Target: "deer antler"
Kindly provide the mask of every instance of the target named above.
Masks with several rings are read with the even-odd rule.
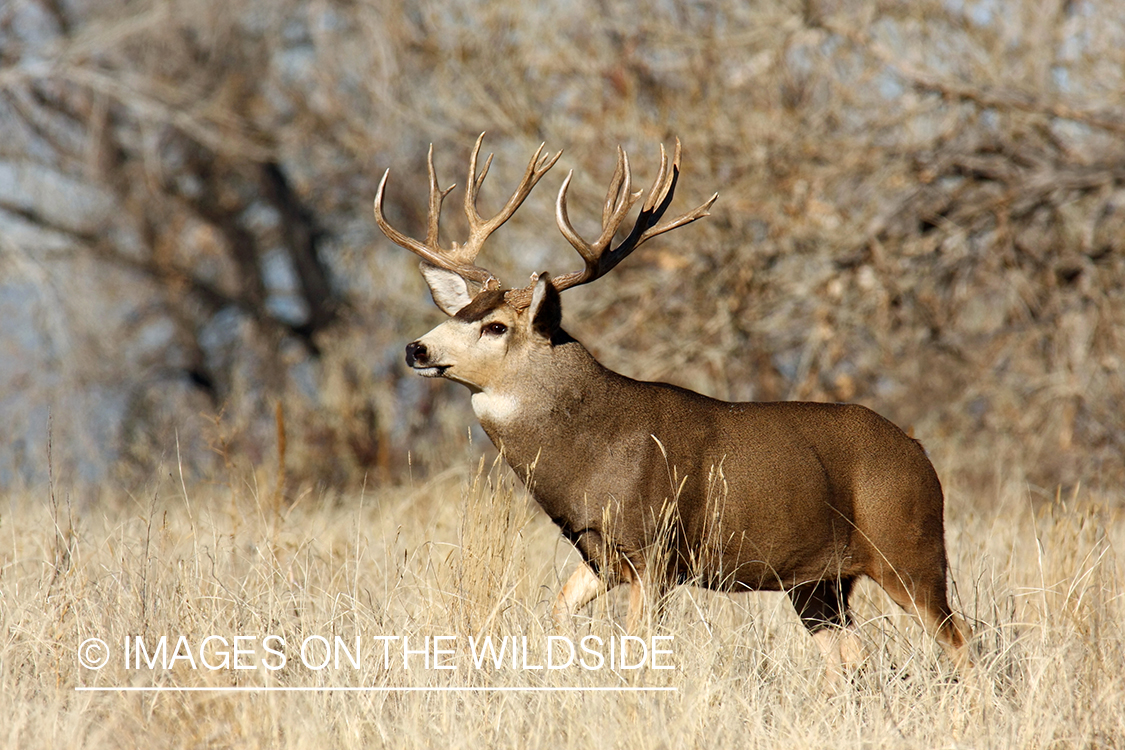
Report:
[[[568,173],[559,192],[556,204],[556,219],[561,232],[585,261],[585,269],[556,277],[551,281],[557,290],[561,291],[596,280],[607,273],[638,247],[651,238],[709,215],[709,209],[718,196],[718,192],[700,206],[660,226],[656,226],[671,203],[679,174],[682,145],[677,137],[673,159],[669,166],[665,149],[661,145],[661,160],[659,172],[628,236],[612,250],[608,249],[629,211],[644,191],[632,192],[631,175],[627,154],[619,146],[617,165],[609,186],[604,204],[601,235],[592,243],[585,240],[575,231],[568,217],[566,198],[573,172]],[[507,292],[504,299],[510,304],[521,309],[530,303],[532,286]]]
[[[491,272],[473,263],[486,239],[513,215],[540,179],[559,159],[561,152],[551,156],[542,154],[546,144],[541,144],[532,157],[522,179],[505,205],[495,216],[487,220],[480,216],[476,206],[480,188],[493,161],[491,153],[477,176],[478,157],[485,133],[481,133],[471,153],[464,206],[470,229],[469,237],[462,245],[454,241],[450,249],[441,248],[438,238],[440,212],[444,199],[456,185],[441,190],[438,185],[433,160],[433,147],[431,143],[427,160],[430,191],[426,240],[421,242],[400,233],[387,222],[383,209],[384,192],[390,169],[383,174],[374,203],[374,214],[378,226],[389,239],[419,256],[424,262],[453,272],[488,289],[499,289],[499,282]]]

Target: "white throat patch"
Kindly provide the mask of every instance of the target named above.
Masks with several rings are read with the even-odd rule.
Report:
[[[520,402],[514,395],[479,392],[472,395],[471,401],[473,409],[478,419],[500,424],[508,422],[516,418],[520,410]]]

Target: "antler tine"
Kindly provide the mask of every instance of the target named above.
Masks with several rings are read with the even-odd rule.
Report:
[[[446,196],[456,187],[456,182],[444,190],[439,189],[433,158],[434,149],[432,142],[429,147],[427,159],[429,186],[429,201],[427,235],[426,242],[427,246],[440,249],[439,240],[439,222],[442,205]]]
[[[569,220],[566,201],[571,175],[569,174],[560,190],[556,203],[556,216],[557,222],[564,236],[580,254],[586,262],[587,269],[582,274],[590,276],[590,280],[596,276],[598,267],[604,256],[605,250],[611,242],[628,212],[640,197],[644,191],[631,192],[631,174],[627,154],[618,146],[618,159],[603,208],[603,230],[598,239],[592,243],[585,242],[574,229]],[[559,281],[569,278],[573,273],[556,280],[556,288]]]
[[[466,210],[468,211],[470,207],[470,199],[475,203],[476,196],[490,168],[494,154],[490,153],[486,159],[485,164],[481,170],[479,176],[476,173],[477,164],[479,156],[479,152],[482,145],[485,134],[483,131],[478,137],[470,156],[469,174],[468,183],[470,187],[466,195]]]
[[[568,241],[582,256],[589,263],[589,246],[573,228],[568,216],[568,211],[566,203],[566,197],[573,174],[573,170],[569,170],[567,175],[561,187],[556,200],[556,222],[561,232]],[[606,206],[611,205],[612,199],[607,197]],[[613,178],[617,180],[617,172]],[[603,223],[607,220],[603,217]]]
[[[601,253],[609,245],[630,209],[643,194],[643,191],[632,192],[631,175],[627,153],[619,147],[619,167],[623,175],[621,180],[611,180],[611,188],[616,190],[617,196],[614,208],[607,221],[605,217],[606,212],[603,208],[603,232],[593,247]]]
[[[497,283],[493,274],[485,269],[471,263],[472,259],[467,263],[462,262],[440,246],[437,240],[440,210],[444,199],[453,186],[443,191],[438,188],[432,161],[432,146],[429,161],[430,192],[426,242],[422,243],[401,233],[390,225],[384,214],[384,196],[390,170],[386,170],[380,182],[373,206],[376,223],[384,234],[393,242],[417,255],[425,262],[453,272],[465,279],[476,282],[483,286],[494,287]]]
[[[623,181],[627,184],[624,192],[629,193],[631,179],[627,156],[619,144],[617,150],[617,159],[614,172],[607,190],[602,218],[603,226],[607,225],[613,212],[618,206],[622,192],[621,188]]]
[[[618,162],[603,209],[603,232],[596,242],[588,243],[575,231],[568,217],[566,198],[571,176],[567,177],[559,193],[556,204],[556,220],[561,232],[584,259],[586,267],[583,271],[569,273],[555,278],[552,283],[560,291],[592,281],[607,273],[639,246],[653,237],[708,215],[709,209],[718,197],[717,193],[699,207],[661,226],[655,226],[670,205],[678,179],[682,145],[677,138],[673,159],[669,166],[665,149],[661,145],[661,161],[659,171],[630,233],[617,247],[606,252],[627,213],[643,192],[630,193],[630,175],[627,157],[622,149],[618,149]]]
[[[454,246],[454,252],[464,261],[472,263],[487,237],[510,218],[523,202],[543,175],[552,168],[561,156],[561,151],[552,156],[543,153],[546,143],[541,144],[531,158],[523,177],[514,192],[500,211],[490,219],[486,220],[481,217],[477,209],[477,202],[479,191],[492,161],[491,153],[478,177],[476,173],[476,169],[479,152],[485,134],[481,133],[471,154],[465,201],[465,210],[470,226],[470,236],[462,246]]]
[[[670,174],[665,177],[666,181],[659,200],[654,200],[656,193],[655,188],[641,211],[652,211],[652,216],[649,222],[649,226],[637,240],[635,245],[639,245],[651,238],[709,215],[709,210],[719,196],[717,192],[700,206],[660,226],[653,226],[664,214],[671,202],[675,187],[678,181],[681,155],[681,144],[677,137],[675,151]]]
[[[484,132],[478,137],[471,154],[465,200],[465,208],[470,227],[469,237],[463,245],[453,241],[451,249],[442,248],[439,241],[440,214],[444,200],[456,185],[452,185],[444,190],[439,187],[433,160],[433,144],[429,148],[427,159],[429,194],[426,239],[422,242],[402,234],[391,226],[384,215],[384,198],[389,169],[382,176],[374,203],[374,213],[378,226],[389,239],[419,256],[424,262],[453,272],[488,289],[499,288],[499,282],[491,272],[474,264],[483,243],[491,233],[511,217],[541,178],[560,159],[561,151],[552,157],[543,153],[546,144],[541,144],[532,157],[523,178],[513,194],[498,214],[486,221],[479,214],[476,208],[478,193],[492,163],[493,155],[489,155],[478,176],[477,165],[484,136]]]
[[[663,144],[660,144],[660,166],[652,188],[641,210],[650,210],[667,198],[668,188],[674,188],[674,182],[667,181],[668,173],[668,163],[666,151]],[[677,137],[672,166],[673,172],[677,172],[679,167],[681,150],[679,140]]]

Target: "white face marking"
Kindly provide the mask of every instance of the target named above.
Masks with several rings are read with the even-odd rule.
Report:
[[[473,408],[478,419],[500,424],[508,422],[516,418],[520,410],[520,403],[514,395],[483,392],[473,393],[471,400]]]

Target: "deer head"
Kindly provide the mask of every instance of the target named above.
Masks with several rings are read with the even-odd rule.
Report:
[[[633,190],[628,157],[619,146],[616,169],[609,185],[602,213],[602,233],[591,243],[576,233],[569,220],[566,199],[573,172],[568,173],[556,200],[556,218],[560,231],[582,257],[585,268],[552,278],[546,272],[534,275],[529,285],[518,289],[504,288],[492,272],[474,264],[486,238],[512,216],[545,173],[557,162],[562,152],[548,157],[542,144],[532,156],[520,184],[497,215],[485,221],[477,210],[477,197],[492,160],[490,153],[478,176],[477,167],[483,132],[471,152],[464,206],[469,225],[469,238],[463,243],[453,242],[448,250],[438,240],[440,212],[444,199],[455,186],[441,190],[434,170],[432,145],[428,154],[429,204],[426,239],[418,242],[389,226],[382,209],[389,169],[382,177],[374,204],[376,223],[388,238],[422,258],[421,270],[437,306],[452,319],[407,346],[407,363],[425,377],[444,377],[462,383],[476,393],[498,386],[548,351],[561,334],[561,291],[599,279],[647,240],[708,215],[717,193],[699,207],[661,225],[657,225],[671,203],[679,174],[681,149],[678,138],[671,163],[662,145],[659,171],[626,238],[610,248],[630,210],[645,193]]]

